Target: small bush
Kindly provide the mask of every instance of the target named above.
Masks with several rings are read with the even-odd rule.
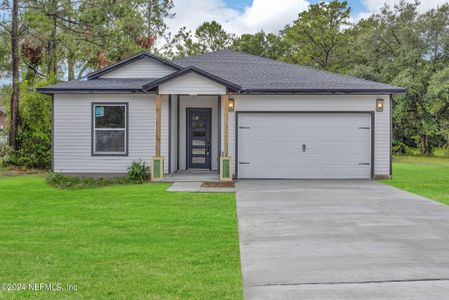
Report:
[[[392,150],[393,154],[398,155],[405,155],[410,153],[410,150],[408,146],[403,143],[399,143],[395,145],[393,145]]]
[[[131,182],[138,183],[142,183],[149,179],[149,168],[144,164],[146,163],[141,161],[137,162],[134,161],[128,169],[128,180]]]
[[[111,178],[99,178],[89,177],[73,176],[69,176],[59,173],[50,173],[47,177],[47,183],[51,186],[62,189],[76,189],[95,188],[113,185],[123,184],[127,184],[131,182],[125,177]]]
[[[3,165],[7,165],[10,160],[10,155],[11,157],[12,150],[9,146],[6,139],[2,139],[2,136],[0,136],[0,166]]]

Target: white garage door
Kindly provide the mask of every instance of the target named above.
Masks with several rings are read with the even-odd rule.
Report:
[[[246,178],[335,179],[369,179],[371,175],[371,115],[367,113],[307,113],[239,113],[238,118],[237,174],[238,178]]]

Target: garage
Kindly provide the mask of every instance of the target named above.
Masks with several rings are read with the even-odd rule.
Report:
[[[282,112],[238,112],[236,118],[236,177],[243,179],[363,179],[369,179],[373,177],[373,150],[374,114],[370,112],[306,112],[302,113]]]

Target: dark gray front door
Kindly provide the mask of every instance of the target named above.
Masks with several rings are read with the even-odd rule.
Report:
[[[188,168],[211,169],[211,108],[187,108],[187,162]]]

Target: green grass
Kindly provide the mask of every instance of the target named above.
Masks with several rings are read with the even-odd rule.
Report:
[[[393,180],[384,180],[382,182],[396,187],[443,203],[449,205],[449,157],[432,157],[410,156],[396,156],[393,161]]]
[[[235,195],[231,193],[167,193],[168,184],[151,184],[116,186],[94,189],[72,190],[61,190],[50,187],[45,183],[45,178],[36,176],[0,177],[0,283],[61,283],[63,288],[68,284],[77,285],[77,291],[64,291],[60,292],[38,291],[0,292],[0,298],[22,298],[45,299],[57,298],[98,299],[241,299],[242,295],[238,237],[236,219]]]
[[[449,158],[449,148],[437,147],[432,149],[432,153],[433,157]],[[409,156],[421,156],[420,149],[418,148],[410,148],[408,149],[409,153]]]

